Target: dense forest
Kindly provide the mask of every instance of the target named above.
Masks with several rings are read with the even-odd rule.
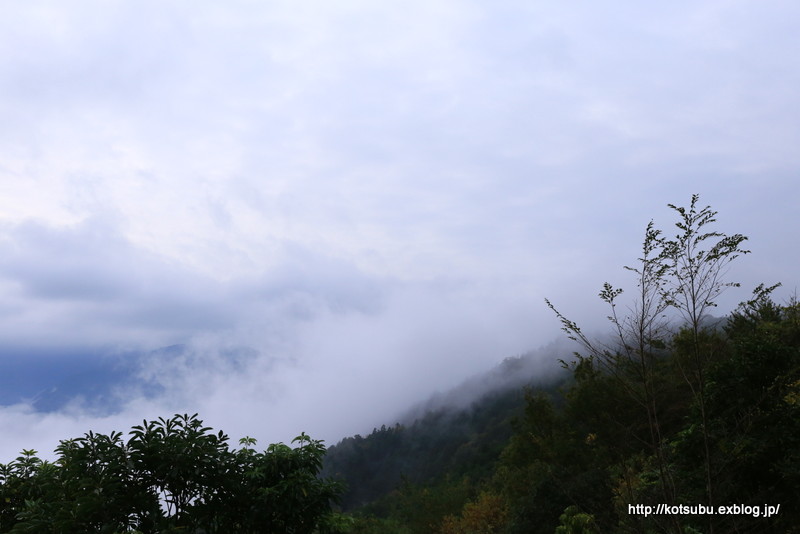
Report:
[[[751,296],[722,320],[711,317],[720,293],[739,284],[724,279],[732,262],[745,253],[743,234],[727,235],[711,229],[717,214],[693,195],[689,207],[670,206],[677,215],[677,235],[668,237],[651,223],[646,226],[640,259],[626,268],[636,279],[631,301],[623,303],[623,291],[606,283],[598,296],[608,305],[611,333],[602,342],[591,338],[547,300],[567,335],[579,345],[575,356],[562,362],[567,375],[520,390],[506,390],[479,398],[466,409],[432,411],[409,424],[375,430],[370,436],[345,439],[329,451],[324,469],[348,482],[342,505],[353,516],[352,533],[417,533],[664,533],[800,532],[800,317],[800,305],[795,298],[780,304],[771,298],[777,285],[756,287]]]
[[[546,301],[577,348],[572,356],[552,355],[561,361],[561,372],[534,375],[525,358],[509,358],[499,366],[492,384],[466,400],[464,387],[448,401],[431,402],[404,419],[364,436],[349,437],[329,448],[303,434],[291,446],[277,444],[257,453],[253,439],[242,438],[239,449],[229,449],[227,436],[203,426],[197,416],[180,415],[134,426],[126,442],[119,433],[93,434],[61,442],[56,462],[41,461],[33,450],[0,467],[0,532],[53,533],[206,533],[499,534],[696,533],[713,534],[756,532],[800,533],[800,305],[796,298],[777,303],[773,296],[778,284],[757,286],[750,297],[722,319],[711,316],[720,294],[739,285],[725,278],[732,262],[745,253],[745,235],[715,232],[716,213],[693,196],[689,207],[670,206],[678,217],[672,237],[648,223],[639,259],[626,269],[636,281],[627,293],[606,283],[598,296],[607,304],[610,334],[598,340],[588,336],[550,301]]]

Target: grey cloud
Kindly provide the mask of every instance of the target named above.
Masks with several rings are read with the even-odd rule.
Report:
[[[61,230],[30,222],[11,229],[6,234],[6,241],[0,256],[0,272],[18,283],[25,294],[34,298],[101,301],[125,297],[128,292],[125,286],[137,282],[140,275],[130,262],[131,247],[102,221],[96,221],[70,229]]]
[[[37,328],[47,328],[57,341],[59,330],[82,328],[87,335],[86,343],[105,325],[117,334],[129,329],[147,338],[151,334],[156,342],[182,342],[202,332],[232,329],[242,322],[252,322],[265,313],[281,321],[309,319],[324,311],[374,313],[381,307],[381,284],[345,262],[328,258],[288,244],[282,260],[257,279],[226,282],[197,274],[188,266],[177,265],[144,250],[124,238],[114,223],[106,219],[88,219],[71,227],[57,228],[33,222],[6,228],[0,249],[0,275],[10,287],[17,287],[17,302],[28,313],[40,316]],[[1,334],[8,340],[27,335],[36,338],[37,334],[6,328]],[[102,342],[114,342],[111,335]]]

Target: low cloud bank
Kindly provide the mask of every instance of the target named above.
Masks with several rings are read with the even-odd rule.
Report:
[[[30,319],[16,329],[6,326],[0,334],[8,348],[1,361],[21,379],[5,394],[0,412],[0,461],[7,461],[23,448],[35,448],[47,456],[61,440],[90,431],[126,430],[143,419],[180,413],[199,413],[210,426],[227,431],[234,440],[249,434],[264,443],[289,440],[302,431],[330,441],[371,428],[436,390],[447,389],[509,355],[524,352],[536,338],[525,297],[491,285],[383,280],[363,274],[352,266],[302,251],[257,280],[215,281],[175,267],[141,252],[114,232],[93,228],[91,221],[75,227],[56,229],[28,224],[8,231],[0,277],[13,291],[10,296]],[[64,253],[65,268],[42,260],[53,255],[61,238],[76,240]],[[74,279],[90,285],[99,278],[104,289],[70,294],[65,289]],[[104,270],[115,270],[120,263],[128,270],[103,279]],[[120,317],[126,317],[124,335],[120,335]]]

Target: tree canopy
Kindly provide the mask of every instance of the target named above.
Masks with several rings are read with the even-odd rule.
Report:
[[[16,459],[0,466],[0,533],[121,533],[161,534],[174,532],[205,533],[307,533],[332,531],[334,518],[331,506],[341,492],[340,483],[318,478],[326,448],[322,442],[303,434],[294,439],[291,446],[279,443],[257,453],[254,438],[242,438],[239,449],[230,450],[228,436],[203,425],[197,415],[179,414],[169,419],[161,418],[132,427],[127,441],[119,431],[107,435],[90,432],[81,437],[62,441],[56,450],[57,458],[52,462],[40,460],[34,450],[26,450]]]

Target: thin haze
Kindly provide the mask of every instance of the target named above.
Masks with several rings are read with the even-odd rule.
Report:
[[[95,431],[124,430],[146,418],[196,411],[212,426],[267,442],[291,439],[302,431],[330,441],[377,426],[436,390],[444,390],[508,357],[546,343],[558,335],[558,324],[542,303],[546,295],[567,314],[596,327],[605,314],[594,298],[603,281],[625,284],[623,265],[634,261],[648,220],[668,229],[674,219],[666,203],[686,204],[693,192],[719,211],[719,230],[749,235],[752,252],[729,273],[747,287],[783,280],[790,294],[797,282],[800,138],[799,4],[788,1],[582,2],[478,1],[328,2],[30,0],[0,5],[0,356],[36,373],[77,355],[117,359],[141,355],[135,376],[159,387],[143,390],[134,379],[113,386],[122,404],[103,413],[78,400],[44,413],[23,398],[0,408],[0,463],[24,447],[50,452],[60,439]],[[748,294],[726,294],[722,313]]]

